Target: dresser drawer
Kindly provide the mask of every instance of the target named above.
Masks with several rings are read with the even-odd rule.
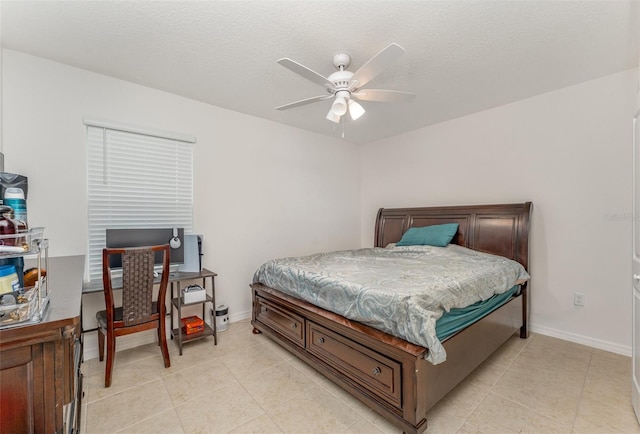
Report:
[[[335,333],[315,323],[307,322],[307,351],[313,354],[368,390],[395,406],[401,407],[401,364],[369,349],[345,337]]]
[[[304,318],[300,317],[273,303],[259,296],[256,297],[257,307],[256,320],[261,322],[275,331],[286,337],[293,342],[301,347],[305,347],[304,330]]]

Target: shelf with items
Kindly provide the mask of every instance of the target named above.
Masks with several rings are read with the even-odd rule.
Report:
[[[182,333],[181,339],[182,343],[184,343],[204,337],[211,336],[215,333],[213,330],[205,321],[203,330],[187,334],[183,330],[177,329],[173,329],[173,335],[177,336]],[[181,353],[181,347],[180,350]]]
[[[179,272],[172,276],[171,283],[171,310],[170,314],[171,322],[171,338],[176,339],[179,349],[179,354],[182,355],[182,347],[184,343],[201,338],[210,336],[214,336],[214,345],[217,345],[217,334],[215,318],[210,314],[211,327],[206,321],[207,304],[210,303],[212,308],[208,311],[212,313],[215,308],[215,284],[214,279],[217,274],[208,270],[204,269],[200,272]],[[183,307],[202,305],[202,318],[203,326],[202,330],[192,332],[187,334],[183,328]],[[195,286],[191,285],[181,288],[181,281],[202,279],[201,289],[204,293],[204,297],[199,299],[196,297],[194,301],[185,302],[183,290]],[[210,294],[207,290],[206,281],[207,277],[211,279],[211,285]],[[174,310],[178,313],[174,322]]]
[[[44,238],[44,228],[39,227],[23,232],[0,235],[0,261],[4,266],[15,267],[5,277],[5,285],[0,285],[0,329],[16,327],[41,322],[43,318],[50,299],[50,293],[46,277],[46,271],[48,267],[48,240]],[[26,257],[36,257],[36,267],[33,273],[33,282],[26,282],[22,266],[16,267],[17,261]]]
[[[202,300],[198,301],[185,303],[181,296],[180,298],[176,297],[172,299],[172,303],[173,305],[176,309],[180,307],[185,307],[202,304],[203,303],[209,302],[213,303],[213,297],[208,294],[206,294],[206,298]]]
[[[48,240],[44,239],[44,227],[34,227],[25,232],[22,232],[0,235],[0,258],[6,258],[21,257],[39,254],[44,248],[48,247]]]

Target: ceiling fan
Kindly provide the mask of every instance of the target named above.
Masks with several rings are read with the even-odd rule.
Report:
[[[326,117],[331,122],[339,123],[342,116],[348,112],[354,121],[365,113],[365,109],[353,98],[364,101],[393,102],[405,102],[413,99],[416,94],[400,91],[377,89],[364,89],[363,87],[376,76],[388,65],[400,57],[406,51],[396,43],[391,43],[372,58],[354,73],[347,70],[350,64],[351,59],[348,54],[338,54],[334,56],[333,63],[337,71],[326,77],[314,71],[307,67],[288,58],[278,60],[279,64],[309,80],[324,86],[328,94],[313,97],[276,107],[277,110],[285,110],[324,100],[335,98]]]

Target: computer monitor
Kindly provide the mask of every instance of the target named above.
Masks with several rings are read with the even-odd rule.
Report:
[[[174,235],[174,228],[138,228],[136,229],[106,229],[106,247],[111,248],[142,247],[147,246],[169,244]],[[181,241],[180,248],[170,248],[170,264],[182,264],[184,261],[184,228],[178,228],[178,237]],[[122,260],[121,255],[111,255],[109,262],[110,268],[122,268]],[[155,257],[155,264],[162,264],[162,252],[156,252]]]

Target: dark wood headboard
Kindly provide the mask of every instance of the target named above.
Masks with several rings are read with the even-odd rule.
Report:
[[[375,247],[382,247],[400,240],[402,236],[409,228],[448,223],[459,223],[459,229],[451,242],[456,244],[476,250],[506,257],[518,261],[528,270],[529,244],[529,225],[532,202],[514,204],[480,205],[413,208],[381,208],[377,215],[375,233]]]

